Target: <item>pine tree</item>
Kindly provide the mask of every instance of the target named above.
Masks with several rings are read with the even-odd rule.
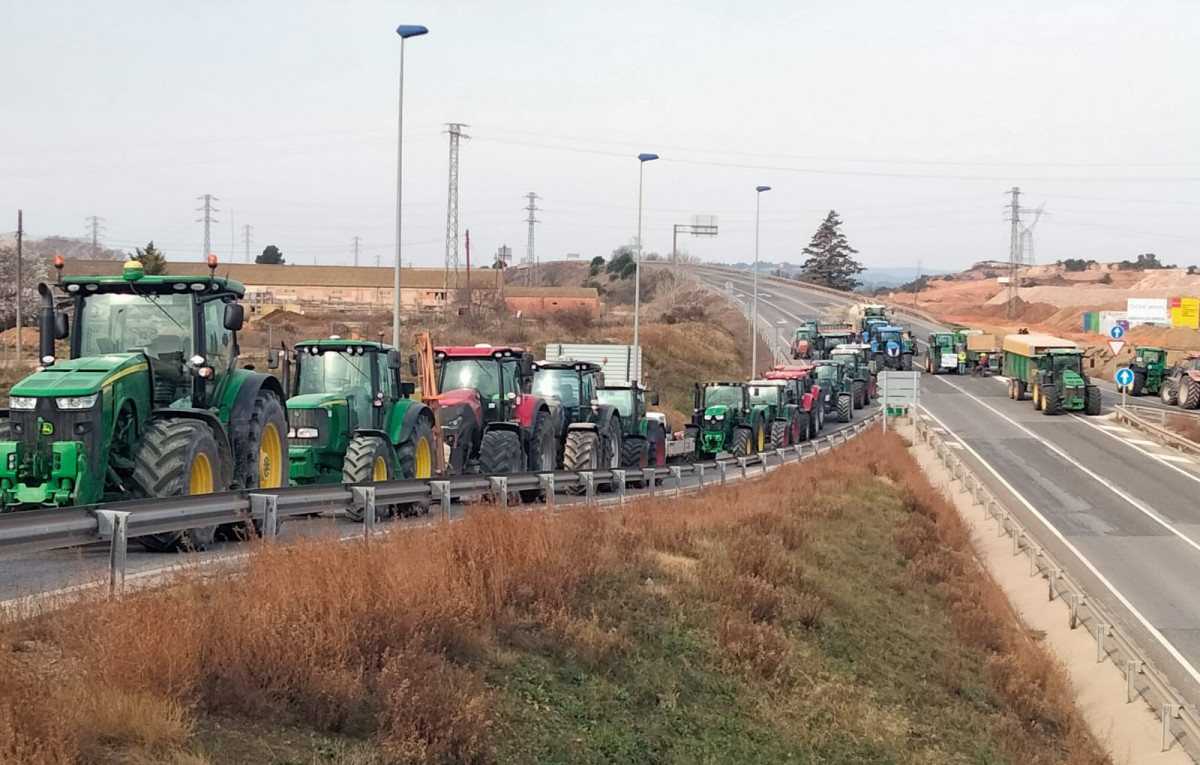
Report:
[[[263,251],[255,260],[255,264],[282,264],[285,262],[281,251],[276,245],[268,245]]]
[[[142,264],[143,272],[147,275],[166,275],[168,272],[168,264],[163,251],[157,249],[151,240],[145,248],[136,248],[134,258]]]
[[[840,230],[841,221],[836,212],[832,209],[822,223],[803,252],[807,259],[803,264],[798,279],[842,291],[853,291],[862,283],[855,277],[865,269],[853,256],[859,252],[850,246],[845,236]]]

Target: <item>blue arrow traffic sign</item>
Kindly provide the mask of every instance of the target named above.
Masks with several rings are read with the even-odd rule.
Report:
[[[1115,377],[1116,381],[1119,386],[1126,387],[1132,385],[1134,378],[1134,374],[1132,370],[1126,366],[1117,370]]]
[[[1120,325],[1114,325],[1110,331],[1110,337],[1114,340],[1119,340],[1123,339],[1125,332],[1124,328]]]

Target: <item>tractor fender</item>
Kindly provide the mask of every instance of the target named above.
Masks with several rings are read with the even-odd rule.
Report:
[[[600,430],[598,424],[593,422],[577,422],[575,423],[570,423],[567,427],[567,431],[583,431],[596,432]]]
[[[255,401],[260,391],[265,389],[277,395],[284,410],[285,422],[287,417],[286,398],[280,383],[275,377],[262,373],[250,372],[246,370],[234,370],[220,404],[221,413],[229,424],[227,435],[230,443],[237,443],[249,437],[249,427]]]
[[[216,442],[221,463],[223,480],[226,485],[233,479],[234,467],[233,453],[229,434],[220,419],[210,410],[189,408],[173,408],[165,407],[153,409],[150,414],[151,420],[164,419],[185,419],[203,422],[212,430]]]
[[[1187,376],[1192,380],[1196,381],[1200,381],[1200,371],[1196,370],[1187,370]]]
[[[384,438],[394,445],[399,445],[408,441],[421,418],[426,419],[431,430],[434,426],[434,418],[432,410],[426,405],[418,401],[403,400],[396,402],[395,407],[404,407],[403,416],[399,418],[393,417],[389,426],[390,434]]]
[[[604,404],[600,404],[597,410],[596,426],[602,432],[607,430],[614,417],[619,420],[620,416],[615,406]]]
[[[804,392],[802,400],[803,401],[802,410],[808,412],[813,408],[814,396],[812,392]]]
[[[390,450],[393,446],[388,440],[388,435],[383,430],[371,428],[356,428],[351,434],[351,439],[361,436],[376,437],[383,441]]]
[[[516,417],[522,427],[530,429],[534,426],[538,410],[544,410],[553,414],[546,398],[531,394],[523,394],[516,406]],[[561,405],[558,409],[561,413]]]
[[[503,430],[512,432],[522,437],[523,444],[525,440],[523,433],[523,429],[519,423],[511,421],[502,421],[487,424],[484,428],[484,433],[494,430]]]

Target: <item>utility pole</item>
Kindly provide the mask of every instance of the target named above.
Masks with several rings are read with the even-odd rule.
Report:
[[[22,325],[22,302],[23,274],[23,210],[18,210],[17,248],[16,253],[16,282],[15,305],[16,349],[16,359],[18,363],[21,361],[23,350]]]
[[[457,274],[459,262],[458,249],[459,196],[458,191],[459,169],[459,154],[460,138],[470,138],[462,132],[467,125],[460,123],[447,123],[447,132],[450,136],[449,151],[449,170],[445,245],[444,286],[448,301],[450,289],[457,289]]]
[[[250,264],[250,256],[251,236],[252,226],[248,224],[243,226],[243,236],[245,247],[245,262]]]
[[[375,257],[375,266],[377,267],[381,267],[381,256],[378,252]]]
[[[918,258],[916,266],[916,277],[914,281],[914,289],[913,306],[915,309],[917,305],[918,295],[920,290],[921,268],[921,260]]]
[[[1019,187],[1013,187],[1010,191],[1011,196],[1010,211],[1011,232],[1010,237],[1009,282],[1007,292],[1007,319],[1014,319],[1015,305],[1018,294],[1018,276],[1021,253],[1020,248],[1020,210],[1019,198],[1021,193]]]
[[[353,239],[354,251],[354,259],[353,263],[355,267],[359,267],[360,241],[360,237],[356,235]]]
[[[203,206],[197,209],[198,212],[204,212],[204,217],[196,221],[204,223],[204,251],[202,254],[202,260],[207,258],[211,251],[211,225],[218,221],[212,217],[214,212],[219,212],[219,210],[213,207],[212,202],[220,200],[211,194],[205,194],[197,198],[197,201],[203,201]]]
[[[84,219],[88,222],[91,234],[92,244],[92,254],[91,256],[93,260],[98,259],[99,245],[98,246],[100,232],[104,228],[103,224],[107,220],[97,216],[91,216]]]
[[[527,278],[529,286],[534,286],[537,282],[537,263],[535,253],[535,224],[539,222],[535,217],[535,213],[541,209],[536,207],[536,200],[540,198],[533,192],[529,192],[526,196],[528,204],[525,210],[528,214],[526,221],[528,225],[527,242]]]

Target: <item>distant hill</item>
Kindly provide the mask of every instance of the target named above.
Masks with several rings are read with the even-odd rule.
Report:
[[[896,287],[916,279],[919,273],[915,267],[903,267],[899,268],[867,268],[859,277],[866,291],[881,287]],[[777,274],[781,267],[784,275],[790,278],[800,271],[800,265],[791,263],[770,263],[759,261],[759,274]],[[728,267],[748,271],[753,270],[753,263],[740,262],[729,264],[721,264]],[[921,269],[920,273],[927,275],[941,275],[953,272],[947,270]]]

